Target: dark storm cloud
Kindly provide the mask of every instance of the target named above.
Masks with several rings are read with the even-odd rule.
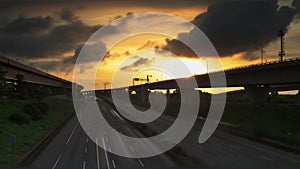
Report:
[[[66,62],[65,63],[66,59],[62,60],[64,61],[43,61],[35,62],[31,65],[37,68],[44,69],[42,70],[49,71],[54,71],[64,73],[66,75],[67,75],[72,72],[73,68],[74,68],[74,64],[69,64],[72,63],[68,61]]]
[[[7,24],[0,29],[0,33],[15,34],[33,33],[37,33],[37,32],[49,29],[54,24],[54,20],[53,18],[49,16],[45,17],[40,16],[36,17],[26,18],[22,16],[19,16],[19,17]]]
[[[117,59],[121,57],[125,57],[124,56],[126,57],[131,55],[132,54],[128,51],[126,51],[122,53],[117,52],[111,53],[109,50],[104,57],[101,62],[102,65],[104,65],[108,64],[110,60]]]
[[[95,61],[100,61],[100,56],[102,56],[107,53],[106,45],[102,42],[101,41],[93,44],[85,44],[83,48],[83,45],[82,45],[76,49],[74,56],[73,55],[75,61],[76,60],[78,61],[75,63],[87,63]],[[80,55],[80,58],[77,57]]]
[[[67,23],[59,24],[53,24],[53,17],[49,16],[43,17],[19,17],[15,19],[9,23],[5,25],[0,28],[0,45],[3,51],[6,46],[13,46],[9,49],[5,49],[8,51],[7,55],[15,56],[19,56],[32,58],[39,57],[49,57],[62,55],[64,53],[76,49],[78,46],[86,41],[90,35],[100,28],[99,24],[91,26],[84,23],[78,19],[74,19],[75,17],[71,15],[65,16],[67,15],[60,15],[69,20]]]
[[[194,58],[198,57],[190,48],[180,41],[175,39],[169,40],[171,39],[166,39],[167,45],[162,47],[162,50],[165,51],[169,51],[173,53],[173,54],[177,56],[188,57],[192,57],[190,58],[196,57]],[[155,50],[158,51],[162,51],[160,50]]]
[[[76,16],[75,15],[71,10],[67,9],[64,9],[57,14],[59,14],[59,18],[62,20],[70,22],[78,21],[80,19],[78,18],[80,17]]]
[[[167,37],[166,41],[168,45],[160,45],[157,42],[149,40],[144,44],[138,48],[137,49],[137,50],[152,49],[154,48],[155,53],[167,56],[171,56],[174,57],[178,56],[191,58],[193,57],[198,58],[198,56],[186,45],[180,41],[175,39],[168,39]]]
[[[294,0],[292,4],[298,12],[298,17],[300,17],[300,0]]]
[[[75,16],[72,11],[65,9],[52,16],[38,16],[30,17],[20,16],[1,26],[0,27],[0,51],[8,57],[22,57],[26,59],[45,58],[56,58],[56,61],[33,61],[34,67],[38,67],[43,69],[61,71],[71,71],[74,65],[82,46],[89,37],[102,26],[98,25],[88,25],[81,21],[79,17]],[[89,62],[96,59],[96,54],[92,56],[90,55],[81,60],[81,63]],[[98,43],[97,47],[101,51],[106,51],[106,46],[102,43]],[[96,48],[92,45],[87,45],[88,48]],[[71,52],[68,57],[64,56],[67,52]],[[58,62],[57,59],[61,59]],[[71,53],[74,52],[74,55]]]
[[[137,50],[141,50],[145,49],[154,48],[158,46],[158,43],[154,41],[150,40],[147,41],[147,42],[138,48],[137,49]]]
[[[122,72],[123,71],[128,71],[126,72],[130,71],[130,72],[134,71],[138,71],[140,67],[151,64],[152,63],[154,59],[145,58],[141,57],[138,57],[140,58],[131,64],[126,66],[121,67]]]
[[[295,8],[300,8],[300,0],[294,0],[292,4],[293,4],[293,6],[297,7]]]
[[[295,9],[283,6],[278,10],[277,1],[271,0],[269,1],[237,1],[217,4],[209,6],[207,12],[198,15],[192,22],[204,32],[212,42],[218,52],[222,56],[230,56],[237,53],[243,52],[247,52],[246,59],[255,59],[252,53],[260,48],[260,46],[265,46],[278,38],[278,31],[282,29],[287,31],[291,22],[292,22],[297,13]],[[180,48],[180,42],[177,40],[166,40],[167,44],[165,48],[176,54],[190,56],[194,56],[189,50],[185,50],[185,46],[181,47],[182,51],[178,51]],[[189,34],[184,35],[193,37],[192,32],[191,31]]]
[[[56,61],[52,62],[52,61],[36,63],[42,68],[45,69],[49,69],[59,71],[66,71],[71,72],[74,67],[75,63],[80,65],[80,73],[84,73],[86,69],[90,68],[90,64],[83,64],[86,63],[90,63],[99,60],[99,56],[106,52],[106,46],[103,42],[99,42],[95,44],[85,44],[84,50],[83,48],[83,44],[78,46],[75,51],[74,55],[64,58],[59,61]],[[80,59],[78,59],[79,55],[81,55]],[[88,51],[88,53],[85,52]]]
[[[85,63],[90,63],[98,60],[100,55],[106,52],[106,47],[104,43],[100,42],[96,43],[98,44],[85,44],[85,47],[83,51],[82,47],[83,49],[83,44],[78,46],[75,51],[73,55],[63,58],[58,61],[47,61],[35,62],[35,66],[36,66],[43,69],[58,71],[62,71],[71,72],[74,67],[75,63],[80,65],[80,69],[81,73],[84,73],[86,69],[90,68],[90,64],[82,64]],[[87,54],[86,54],[85,51],[94,51]],[[81,56],[79,60],[77,60],[80,53],[82,57]]]
[[[94,33],[101,25],[88,25],[80,20],[79,16],[73,15],[79,10],[85,10],[99,7],[99,9],[105,8],[126,7],[151,7],[159,9],[164,8],[182,8],[196,6],[205,4],[209,1],[196,1],[192,0],[186,1],[162,1],[158,0],[146,1],[135,0],[131,1],[119,0],[104,1],[92,0],[85,1],[73,0],[54,0],[50,1],[30,0],[25,0],[21,1],[15,0],[2,0],[0,7],[0,53],[4,54],[8,57],[22,57],[26,59],[43,58],[41,57],[49,58],[47,57],[61,58],[67,52],[75,51],[74,57],[70,52],[70,56],[60,61],[54,61],[50,62],[44,61],[35,64],[48,69],[52,68],[55,69],[59,68],[63,70],[68,67],[67,63],[74,63],[77,57],[82,45],[92,33]],[[125,54],[109,54],[107,58],[119,57],[115,55],[123,55]],[[129,12],[125,15],[130,15],[134,12]],[[109,29],[114,33],[115,29]]]
[[[164,8],[182,8],[199,6],[213,4],[220,2],[229,1],[231,0],[183,0],[185,1],[179,0],[128,0],[111,0],[107,1],[91,0],[53,0],[49,1],[33,0],[5,0],[1,3],[6,5],[1,5],[0,8],[4,10],[8,7],[22,6],[27,5],[43,5],[54,6],[67,7],[76,6],[82,8],[87,8],[92,6],[93,5],[100,5],[103,7],[125,7],[123,6],[132,7],[141,7]]]
[[[190,7],[205,6],[210,4],[214,4],[220,2],[229,1],[233,1],[231,0],[183,0],[185,1],[179,0],[135,0],[129,0],[131,1],[125,0],[111,0],[111,1],[107,3],[107,5],[112,4],[119,6],[141,7],[159,8],[160,9],[164,8],[171,9],[177,9]]]

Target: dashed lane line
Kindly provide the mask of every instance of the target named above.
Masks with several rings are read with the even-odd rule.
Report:
[[[142,167],[144,167],[144,165],[141,160],[142,159],[138,159],[138,160]]]
[[[116,167],[114,160],[112,160],[113,168],[117,168]]]
[[[78,126],[79,123],[77,122],[70,135],[68,138],[67,143],[66,141],[65,145],[59,155],[52,168],[53,169],[55,169],[59,162],[62,156],[64,150],[67,145],[72,137],[75,131]]]
[[[104,148],[105,155],[108,169],[110,169],[110,164],[108,158],[107,152],[106,149],[106,145],[103,137],[102,136],[103,147],[104,145],[103,149]]]
[[[86,167],[86,161],[84,161],[83,164],[83,169],[87,168]]]
[[[96,137],[96,154],[97,164],[97,168],[100,169],[100,165],[99,156],[99,151],[98,140]]]

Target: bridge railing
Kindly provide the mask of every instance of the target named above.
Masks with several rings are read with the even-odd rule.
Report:
[[[295,57],[297,58],[292,58],[286,59],[282,61],[274,61],[263,63],[255,64],[244,66],[236,67],[223,70],[218,70],[207,73],[209,74],[222,72],[231,71],[240,70],[249,68],[258,67],[269,65],[282,63],[298,60],[300,60],[300,57]]]
[[[53,75],[43,71],[36,68],[34,68],[24,64],[18,62],[10,59],[3,56],[0,56],[0,64],[5,64],[10,66],[15,67],[22,70],[22,71],[26,71],[40,76],[44,76],[44,77],[53,79],[57,81],[59,81],[63,83],[68,83],[70,82],[66,80]]]

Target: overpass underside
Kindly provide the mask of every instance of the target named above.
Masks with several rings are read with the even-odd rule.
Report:
[[[12,60],[5,57],[0,56],[0,69],[1,75],[0,80],[5,83],[5,90],[9,90],[8,94],[5,95],[10,95],[15,97],[18,96],[21,98],[34,97],[45,96],[60,95],[64,95],[66,94],[71,95],[72,89],[72,82],[65,80],[47,73]],[[82,88],[79,84],[75,86],[79,86],[78,90],[82,90]]]
[[[263,104],[267,102],[269,95],[276,96],[279,91],[296,90],[300,90],[300,59],[295,59],[282,62],[278,62],[265,64],[261,65],[254,65],[246,67],[239,68],[216,72],[211,73],[202,75],[197,75],[189,78],[175,79],[152,83],[134,86],[120,88],[111,90],[115,92],[121,91],[126,92],[132,93],[134,90],[136,94],[140,96],[142,102],[147,96],[150,90],[166,90],[175,89],[179,90],[178,81],[181,81],[181,83],[189,83],[194,77],[196,80],[199,88],[216,88],[239,87],[244,87],[245,90],[251,101],[255,104]],[[211,79],[218,80],[218,78],[223,76],[226,77],[225,83],[211,83]],[[97,94],[108,94],[112,91],[109,89],[110,90],[99,90]]]

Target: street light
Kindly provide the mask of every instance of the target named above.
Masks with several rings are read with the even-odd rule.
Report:
[[[149,83],[150,79],[148,78],[153,76],[152,75],[147,75],[147,83]]]
[[[148,84],[150,80],[150,77],[152,77],[152,75],[148,75],[147,74],[146,79],[140,78],[135,78],[131,79],[133,80],[133,84],[132,86],[136,85],[135,84],[134,82],[137,81],[146,81]]]
[[[265,51],[264,50],[263,46],[260,46],[261,50],[261,64],[263,64],[264,54]]]
[[[134,82],[137,81],[141,80],[139,79],[141,78],[133,78],[132,81],[133,79],[133,83],[132,86],[136,85],[135,84]]]
[[[111,84],[113,84],[109,82],[105,82],[104,85],[104,89],[106,89],[107,85]]]

